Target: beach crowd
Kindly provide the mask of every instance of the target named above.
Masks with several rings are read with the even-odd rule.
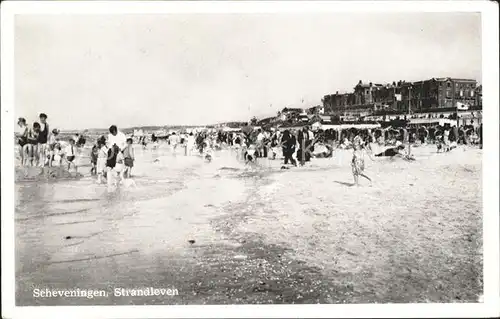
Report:
[[[289,164],[293,166],[304,165],[313,158],[328,158],[333,156],[334,149],[353,149],[351,165],[356,185],[360,176],[370,180],[364,173],[365,164],[364,159],[366,154],[372,161],[376,157],[400,157],[405,160],[413,160],[409,146],[435,144],[437,152],[448,152],[456,148],[458,144],[482,146],[482,126],[440,126],[411,128],[407,127],[391,127],[368,129],[353,128],[338,130],[313,130],[308,126],[296,129],[279,129],[275,127],[255,128],[248,124],[240,129],[229,131],[209,129],[188,132],[184,131],[172,132],[160,137],[155,135],[127,136],[114,125],[109,126],[109,134],[100,136],[92,147],[90,154],[91,175],[95,176],[98,183],[116,184],[130,178],[135,159],[134,144],[140,144],[145,150],[150,143],[155,150],[161,143],[167,143],[175,155],[181,148],[185,156],[197,154],[210,163],[214,152],[228,148],[236,151],[236,157],[247,165],[256,165],[259,158],[267,158],[271,160],[284,159],[282,169],[287,169]],[[59,129],[50,130],[46,114],[40,113],[38,121],[29,126],[24,118],[19,118],[18,123],[19,130],[16,135],[21,165],[26,166],[50,167],[63,165],[78,170],[75,159],[80,149],[86,142],[85,134],[78,134],[66,140],[61,139]],[[385,147],[384,151],[374,154],[371,147],[372,143]]]
[[[308,126],[298,129],[256,128],[247,125],[239,130],[226,132],[222,130],[184,133],[177,133],[173,132],[161,138],[151,135],[151,141],[156,148],[159,142],[164,140],[174,151],[179,148],[184,148],[185,155],[190,155],[196,152],[209,161],[212,159],[211,152],[228,148],[236,150],[237,157],[247,165],[256,164],[259,157],[274,160],[278,158],[283,159],[282,169],[289,169],[286,165],[303,166],[313,158],[328,158],[333,156],[333,152],[336,148],[353,150],[351,165],[354,179],[356,185],[360,176],[372,181],[364,172],[365,164],[365,155],[373,160],[377,157],[399,158],[410,161],[416,160],[411,153],[410,145],[417,147],[426,144],[435,144],[437,152],[448,152],[456,148],[458,144],[482,146],[482,126],[475,127],[471,125],[458,127],[451,125],[413,128],[406,127],[394,128],[390,126],[384,128],[370,129],[361,129],[351,128],[338,131],[331,129],[314,131]],[[374,154],[371,147],[373,142],[386,149]],[[140,137],[140,142],[145,148],[147,137]]]
[[[72,167],[76,172],[78,169],[75,159],[80,152],[82,147],[86,144],[86,138],[84,134],[77,134],[66,139],[61,138],[60,131],[56,129],[51,130],[47,121],[48,116],[44,113],[39,114],[39,122],[35,122],[30,126],[28,126],[26,119],[22,117],[18,119],[18,130],[16,133],[16,143],[18,147],[18,154],[21,166],[28,167],[55,167],[66,166],[69,171]],[[92,147],[90,155],[91,169],[89,174],[97,176],[97,182],[102,183],[106,177],[111,182],[130,177],[135,157],[132,145],[132,138],[129,138],[114,125],[112,125],[107,136],[101,136]]]

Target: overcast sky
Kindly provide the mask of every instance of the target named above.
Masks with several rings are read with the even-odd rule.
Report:
[[[254,115],[261,117],[274,114],[284,107],[308,107],[320,104],[323,96],[336,91],[350,91],[359,80],[381,83],[402,80],[409,81],[448,76],[481,80],[481,22],[479,13],[413,13],[379,14],[345,13],[308,14],[182,14],[171,15],[17,16],[15,32],[15,94],[16,116],[25,116],[31,123],[41,111],[47,113],[52,126],[65,129],[104,128],[112,124],[122,127],[143,125],[206,124],[234,120],[248,120]]]

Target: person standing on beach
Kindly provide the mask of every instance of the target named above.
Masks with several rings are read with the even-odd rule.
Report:
[[[264,152],[264,142],[265,136],[261,129],[258,129],[258,133],[256,139],[256,149],[257,147],[256,157],[262,157]]]
[[[107,175],[108,187],[111,183],[115,183],[115,179],[118,177],[118,173],[115,169],[117,162],[118,154],[121,153],[127,144],[126,139],[127,141],[125,134],[118,130],[117,125],[113,125],[109,127],[109,132],[107,140],[108,149],[107,164],[106,162],[107,169]]]
[[[267,158],[268,156],[270,145],[271,140],[270,142],[271,135],[269,131],[268,130],[264,130],[263,132],[264,136],[262,143],[263,145],[262,150],[263,148],[263,152],[261,157]]]
[[[97,142],[96,144],[94,144],[91,150],[90,157],[91,163],[91,167],[90,174],[92,175],[96,175],[97,173],[97,164],[99,151],[98,144]]]
[[[52,167],[55,155],[55,149],[59,142],[59,137],[58,139],[59,131],[58,129],[54,129],[53,128],[52,133],[49,138],[48,145],[48,151],[49,163],[49,167]]]
[[[69,141],[69,145],[66,148],[64,153],[64,157],[66,160],[68,164],[68,170],[70,169],[71,165],[72,163],[76,171],[77,169],[77,167],[75,161],[74,163],[76,156],[75,147],[75,141],[72,137]]]
[[[307,126],[306,126],[301,130],[299,131],[298,135],[299,149],[297,152],[297,157],[301,164],[302,166],[306,162],[310,161],[310,154],[308,148],[311,142],[310,137],[309,130]]]
[[[203,133],[199,132],[197,136],[195,142],[196,140],[196,144],[199,152],[201,155],[203,152],[205,141],[205,137],[204,139]]]
[[[175,153],[180,140],[178,134],[177,136],[175,132],[172,132],[172,135],[169,136],[169,141],[173,151]]]
[[[27,148],[26,146],[27,154],[27,159],[29,163],[30,166],[38,166],[38,136],[40,132],[40,125],[38,122],[34,122],[32,127],[33,128],[28,130],[27,141]]]
[[[28,139],[29,129],[26,123],[26,119],[22,118],[19,118],[18,121],[19,130],[17,142],[19,146],[19,152],[21,164],[21,166],[25,166],[25,159],[26,159],[28,155],[27,156],[28,150],[27,152],[28,146]]]
[[[97,183],[102,183],[102,179],[104,176],[106,172],[108,154],[108,150],[104,136],[103,136],[97,141],[98,155],[96,168],[97,178]]]
[[[133,142],[132,138],[128,138],[127,141],[127,145],[123,151],[124,159],[124,164],[125,168],[124,175],[125,178],[130,178],[131,176],[131,169],[132,169],[135,158],[135,156],[133,148]]]
[[[113,184],[117,184],[117,182],[118,176],[120,172],[117,170],[115,168],[119,159],[123,161],[123,157],[118,155],[122,154],[120,149],[115,142],[110,148],[108,148],[107,154],[106,167],[106,171],[108,186],[110,186]]]
[[[191,131],[187,137],[185,152],[185,156],[190,155],[194,148],[196,143],[195,138],[192,132]]]
[[[47,117],[48,116],[44,113],[39,114],[40,124],[40,132],[38,135],[38,147],[37,145],[38,151],[38,156],[39,166],[42,167],[48,164],[48,143],[47,145],[49,138],[49,126],[47,122],[46,123]]]
[[[141,144],[144,150],[145,149],[146,149],[147,146],[146,137],[145,135],[141,136],[139,138],[139,144]]]
[[[357,186],[359,186],[359,176],[361,176],[365,178],[369,181],[371,186],[372,181],[368,176],[364,174],[365,163],[364,158],[364,154],[365,152],[362,145],[364,143],[357,141],[353,144],[354,151],[353,152],[353,157],[351,162],[351,166],[355,184]],[[373,160],[371,156],[369,157]]]
[[[272,155],[272,157],[271,157],[273,160],[277,158],[276,157],[278,153],[278,148],[277,150],[278,143],[280,139],[280,131],[277,131],[273,133],[270,139],[270,148]]]
[[[117,125],[113,125],[109,127],[109,132],[107,140],[108,147],[113,147],[111,146],[116,145],[120,151],[124,149],[126,147],[127,143],[126,141],[127,139],[124,133],[118,130]]]
[[[291,134],[289,130],[285,130],[282,137],[281,141],[283,154],[284,156],[284,164],[287,165],[289,160],[294,166],[298,166],[293,156],[297,142],[295,136]]]

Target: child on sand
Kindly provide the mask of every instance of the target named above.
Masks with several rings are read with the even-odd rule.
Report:
[[[131,176],[131,171],[134,162],[135,156],[132,143],[134,143],[133,142],[132,138],[128,138],[127,141],[127,145],[123,151],[125,169],[124,173],[124,177],[126,178],[130,178]]]
[[[363,148],[361,143],[358,142],[353,144],[354,151],[353,152],[353,157],[351,163],[352,171],[354,179],[356,185],[359,186],[359,176],[361,176],[365,178],[369,181],[371,186],[372,181],[369,177],[364,174],[364,165],[365,167],[364,154],[365,152]],[[374,159],[369,155],[372,160]]]
[[[54,129],[49,137],[48,144],[48,152],[49,168],[53,165],[56,148],[59,144],[59,139],[58,137],[59,131],[58,129]],[[59,154],[60,156],[60,152],[58,152]],[[59,149],[60,151],[60,146]]]
[[[76,157],[75,148],[75,141],[72,137],[69,141],[69,145],[66,148],[64,154],[66,160],[68,164],[68,170],[70,169],[71,165],[73,165],[76,171],[77,169],[77,167],[74,161]]]
[[[97,141],[98,155],[96,168],[97,176],[97,183],[102,183],[103,181],[102,179],[106,171],[107,160],[108,156],[108,149],[106,146],[105,140],[101,139]]]
[[[97,173],[97,163],[99,151],[99,147],[97,142],[96,144],[94,144],[91,150],[90,157],[91,165],[91,169],[90,171],[91,175],[96,175]]]
[[[58,143],[54,146],[52,159],[51,161],[51,165],[52,167],[57,166],[57,167],[61,166],[62,158],[62,152],[61,147],[59,143]]]
[[[119,151],[118,151],[116,159],[116,164],[114,168],[115,175],[113,176],[116,176],[120,179],[116,181],[116,183],[117,185],[119,181],[123,181],[124,179],[125,168],[124,161],[124,156],[123,152]]]

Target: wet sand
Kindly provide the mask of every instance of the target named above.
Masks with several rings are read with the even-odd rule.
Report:
[[[375,163],[366,158],[366,172],[374,181],[372,188],[362,179],[362,187],[353,187],[350,165],[351,151],[336,151],[332,159],[314,159],[306,167],[281,170],[282,162],[260,159],[258,167],[250,168],[237,161],[230,151],[215,152],[211,164],[196,156],[173,155],[164,145],[158,150],[137,151],[137,158],[133,173],[137,188],[122,188],[112,193],[88,176],[89,167],[78,168],[84,178],[16,183],[16,305],[226,304],[287,303],[455,302],[475,302],[482,291],[482,229],[481,150],[459,148],[448,154],[436,154],[433,147],[414,148],[415,162],[377,158]],[[66,289],[105,289],[108,297],[82,298],[33,298],[33,288]],[[134,289],[143,287],[176,288],[179,294],[175,296],[120,297],[112,295],[114,288]]]

